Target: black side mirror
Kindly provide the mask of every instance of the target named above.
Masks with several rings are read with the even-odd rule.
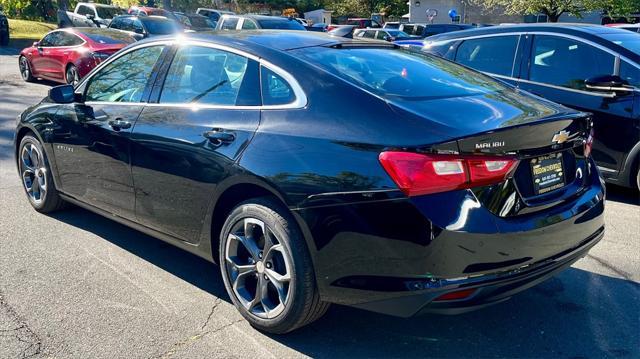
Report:
[[[51,88],[49,91],[49,97],[53,102],[61,104],[71,103],[74,102],[75,97],[74,92],[74,87],[71,85],[61,85]]]
[[[585,87],[589,90],[600,92],[611,92],[616,94],[621,95],[633,92],[633,88],[629,86],[627,81],[618,76],[614,75],[605,75],[601,76],[597,76],[589,78],[585,80]]]

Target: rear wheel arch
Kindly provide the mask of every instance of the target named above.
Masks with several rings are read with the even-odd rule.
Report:
[[[217,263],[220,235],[227,217],[236,206],[241,203],[254,198],[267,197],[277,200],[284,208],[288,210],[285,200],[279,193],[268,186],[257,181],[248,181],[234,184],[229,184],[226,188],[222,188],[219,196],[215,199],[215,203],[213,208],[211,220],[211,231],[210,235],[212,256]]]

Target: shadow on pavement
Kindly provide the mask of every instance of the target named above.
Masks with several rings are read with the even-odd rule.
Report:
[[[613,201],[623,203],[636,205],[640,205],[640,192],[636,189],[628,188],[615,185],[611,184],[607,184],[607,201]]]
[[[313,324],[288,335],[270,337],[286,346],[312,357],[495,357],[640,357],[640,284],[572,268],[556,277],[514,297],[509,301],[474,312],[456,316],[429,315],[410,319],[397,318],[340,306],[333,306],[324,318]],[[56,219],[91,232],[229,303],[217,266],[170,245],[80,208],[74,208],[51,215]]]

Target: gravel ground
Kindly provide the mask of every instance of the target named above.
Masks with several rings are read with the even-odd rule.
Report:
[[[75,358],[128,358],[271,357],[512,357],[630,358],[640,356],[640,204],[637,192],[610,186],[606,212],[607,231],[604,239],[586,257],[558,276],[501,304],[480,311],[457,316],[426,316],[409,319],[400,319],[335,305],[321,321],[287,336],[267,336],[252,329],[236,311],[226,294],[216,266],[160,241],[79,208],[75,208],[49,216],[36,213],[29,205],[22,191],[12,158],[11,145],[16,116],[29,105],[35,103],[47,93],[50,83],[25,84],[18,76],[16,51],[0,48],[0,358],[46,357]]]

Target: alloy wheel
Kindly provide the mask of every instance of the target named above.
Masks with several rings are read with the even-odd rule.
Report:
[[[70,66],[67,71],[66,76],[67,84],[71,85],[76,86],[79,81],[79,75],[77,70],[74,66]]]
[[[26,143],[22,149],[20,157],[20,168],[24,187],[27,193],[33,201],[34,203],[39,204],[44,200],[47,192],[47,171],[42,153],[40,151],[33,143]]]
[[[23,79],[24,80],[28,80],[30,77],[30,70],[28,62],[26,58],[25,57],[21,57],[19,63],[20,72]]]
[[[255,218],[244,218],[235,224],[227,239],[225,248],[226,274],[233,289],[233,293],[244,308],[250,313],[260,318],[270,319],[276,317],[283,312],[288,303],[290,290],[292,282],[290,255],[271,229],[262,221]]]

